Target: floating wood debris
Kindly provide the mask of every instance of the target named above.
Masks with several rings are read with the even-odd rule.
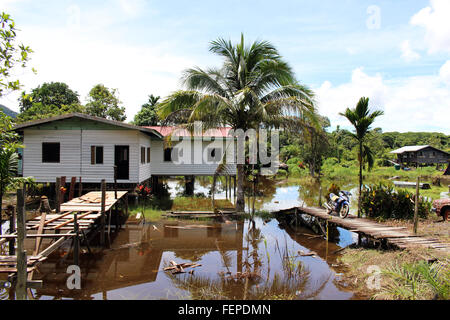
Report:
[[[172,271],[172,274],[176,274],[185,273],[187,272],[183,269],[194,268],[196,268],[202,266],[201,264],[193,263],[183,263],[179,264],[172,260],[173,261],[170,261],[171,266],[167,267],[166,267],[162,270],[167,271]],[[192,270],[190,272],[192,275]]]

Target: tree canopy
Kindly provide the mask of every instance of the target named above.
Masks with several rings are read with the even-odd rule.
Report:
[[[22,44],[17,44],[17,29],[14,21],[9,14],[3,12],[0,16],[0,96],[4,95],[5,92],[17,90],[20,88],[20,83],[18,79],[11,79],[10,71],[16,67],[16,66],[25,67],[29,59],[29,54],[32,53],[31,48]]]
[[[135,115],[133,123],[139,126],[155,126],[160,124],[160,119],[157,114],[158,102],[161,96],[155,96],[151,94],[149,97],[148,102],[142,105],[141,110]]]
[[[124,121],[126,118],[125,112],[125,108],[120,106],[121,102],[117,96],[117,89],[109,89],[102,84],[96,84],[91,90],[88,95],[88,102],[86,105],[86,113],[93,116],[101,117],[112,120],[120,121]]]
[[[80,104],[79,96],[77,92],[70,89],[68,85],[64,83],[60,82],[51,82],[49,83],[44,83],[36,88],[32,89],[30,94],[23,92],[21,97],[19,98],[20,112],[25,112],[30,108],[36,103],[40,103],[43,105],[52,105],[59,108],[70,105],[75,104]]]

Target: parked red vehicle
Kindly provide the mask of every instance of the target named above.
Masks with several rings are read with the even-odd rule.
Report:
[[[449,215],[450,215],[450,198],[446,198],[448,199],[439,199],[434,201],[433,204],[433,211],[435,211],[438,216],[442,216],[445,222],[447,220]]]

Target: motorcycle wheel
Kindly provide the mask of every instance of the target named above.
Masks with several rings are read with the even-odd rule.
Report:
[[[349,212],[349,208],[350,209],[348,204],[343,204],[339,213],[340,217],[343,219],[345,219],[347,216]]]

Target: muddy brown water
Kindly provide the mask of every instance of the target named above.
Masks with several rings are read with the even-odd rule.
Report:
[[[339,255],[336,251],[354,242],[355,235],[338,227],[334,242],[328,242],[305,228],[286,225],[274,218],[266,220],[257,217],[252,221],[248,220],[223,223],[208,221],[187,221],[163,220],[137,224],[129,223],[114,235],[109,249],[94,248],[92,254],[87,253],[86,248],[82,247],[85,252],[80,259],[81,289],[69,289],[67,283],[69,276],[67,269],[72,263],[69,241],[40,266],[33,279],[43,280],[43,288],[32,291],[34,299],[190,299],[360,299],[339,280],[346,269],[336,261]],[[275,186],[275,191],[270,198],[261,198],[260,207],[266,209],[278,204],[289,206],[302,201],[300,186],[282,185]],[[170,271],[163,271],[173,261],[180,263],[198,263],[198,267],[185,269],[186,273],[174,274]],[[0,289],[0,299],[14,299],[13,290]]]

